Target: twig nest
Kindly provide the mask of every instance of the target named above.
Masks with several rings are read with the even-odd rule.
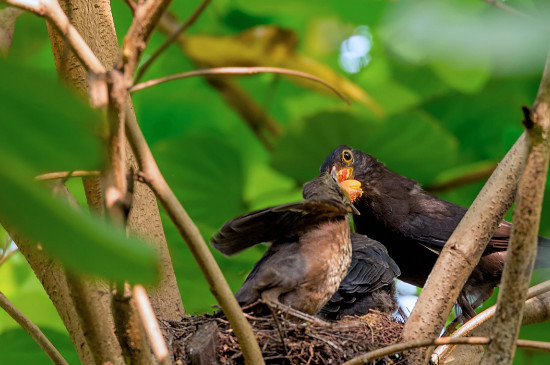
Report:
[[[362,317],[349,317],[339,322],[305,321],[280,311],[276,316],[276,322],[273,315],[258,317],[246,314],[261,348],[266,364],[340,364],[366,352],[400,342],[403,324],[382,313],[374,311]],[[176,364],[243,364],[243,357],[235,335],[226,319],[217,315],[188,316],[181,322],[167,323],[165,328],[173,346]],[[406,357],[402,353],[378,359],[374,364],[407,364]]]

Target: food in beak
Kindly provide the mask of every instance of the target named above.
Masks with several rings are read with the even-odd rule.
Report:
[[[340,182],[341,187],[347,192],[350,197],[350,199],[352,202],[354,201],[362,195],[361,182],[357,180],[351,179],[347,180],[345,180]]]

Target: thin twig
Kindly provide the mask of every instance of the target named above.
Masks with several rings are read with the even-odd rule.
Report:
[[[484,2],[495,7],[505,11],[511,14],[522,17],[523,18],[528,19],[532,18],[531,16],[520,11],[514,8],[499,0],[481,0]]]
[[[425,186],[424,189],[431,192],[442,192],[456,188],[470,183],[489,178],[496,167],[498,163],[494,163],[481,170],[476,171],[462,175],[452,179],[436,184]]]
[[[100,171],[93,171],[76,170],[74,171],[54,172],[42,174],[35,177],[35,180],[40,181],[59,179],[65,180],[71,177],[96,177],[100,176]]]
[[[165,51],[168,46],[172,44],[177,37],[195,23],[201,14],[211,2],[211,0],[204,0],[188,19],[178,27],[139,69],[136,78],[135,76],[134,84],[136,84],[142,77],[151,64],[155,61],[160,54]]]
[[[140,57],[146,46],[148,40],[153,30],[157,24],[161,16],[170,4],[171,0],[150,0],[145,2],[139,2],[134,12],[134,18],[130,27],[124,38],[121,55],[117,65],[118,69],[123,70],[125,78],[130,85],[135,71]]]
[[[8,4],[28,11],[49,20],[70,45],[76,56],[85,68],[97,74],[102,74],[106,73],[106,69],[101,63],[78,32],[71,23],[56,0],[3,0]]]
[[[327,87],[348,104],[352,103],[339,91],[333,86],[322,79],[310,74],[304,72],[282,68],[274,67],[220,67],[218,68],[212,68],[181,73],[157,79],[146,81],[132,86],[129,90],[131,93],[166,82],[195,76],[216,75],[236,75],[234,74],[248,75],[262,73],[272,73],[281,74],[305,78],[319,83]]]
[[[352,365],[365,364],[370,361],[386,356],[412,349],[431,346],[435,345],[452,344],[477,345],[486,345],[490,342],[490,338],[482,337],[454,338],[448,337],[443,337],[441,338],[416,340],[394,344],[380,349],[374,350],[345,362],[343,365]]]
[[[465,337],[477,328],[485,323],[494,316],[496,305],[493,305],[477,315],[467,322],[450,336],[452,338]],[[530,299],[550,291],[550,280],[538,284],[530,288],[527,294],[526,300]],[[454,350],[455,346],[446,345],[442,345],[435,350],[432,357],[437,357],[440,361],[445,359]]]
[[[16,252],[18,252],[18,248],[16,248],[12,250],[7,252],[4,256],[0,258],[0,265],[1,265],[11,256]]]
[[[200,232],[166,182],[136,121],[134,113],[126,113],[127,117],[126,122],[128,140],[132,146],[139,164],[142,170],[141,176],[151,188],[166,211],[196,260],[213,293],[234,330],[240,345],[246,364],[264,364],[261,352],[250,325],[246,319],[229,286],[211,252],[208,248]]]
[[[167,365],[171,364],[169,357],[169,353],[157,320],[145,289],[140,285],[136,285],[133,289],[134,298],[136,300],[141,320],[151,344],[153,351],[158,362],[163,365]]]
[[[33,338],[55,365],[69,365],[63,357],[38,327],[32,322],[8,300],[9,299],[0,291],[0,307],[4,310]]]

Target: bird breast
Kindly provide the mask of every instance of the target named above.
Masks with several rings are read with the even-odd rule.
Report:
[[[342,280],[345,276],[351,262],[352,250],[348,220],[340,220],[331,222],[324,223],[315,229],[305,234],[300,240],[300,250],[304,256],[308,258],[306,262],[306,275],[303,295],[307,295],[315,306],[311,311],[317,313],[332,296],[337,290]]]

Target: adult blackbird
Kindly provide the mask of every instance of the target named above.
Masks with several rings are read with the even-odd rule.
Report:
[[[338,290],[321,310],[320,316],[327,319],[338,320],[346,316],[368,314],[370,309],[375,309],[388,314],[395,312],[397,305],[395,294],[394,278],[400,275],[399,267],[389,256],[386,249],[382,244],[363,235],[351,232],[352,258],[347,274],[340,284]]]
[[[350,237],[349,213],[353,211],[350,199],[332,175],[324,173],[304,185],[303,191],[304,201],[272,207],[242,215],[227,222],[213,238],[211,242],[212,246],[228,256],[262,242],[272,243],[260,261],[255,265],[242,286],[235,295],[239,303],[244,306],[253,303],[259,299],[274,303],[281,303],[308,314],[317,314],[336,291],[350,264],[352,249]]]
[[[422,189],[417,182],[392,171],[372,156],[343,144],[333,150],[321,166],[321,171],[338,170],[338,180],[355,179],[361,183],[362,194],[354,203],[360,214],[353,217],[356,231],[380,242],[386,246],[389,254],[395,261],[401,270],[400,279],[411,284],[422,287],[434,265],[439,253],[466,212],[465,208],[431,195]],[[457,301],[458,306],[465,320],[475,315],[474,309],[491,296],[495,287],[499,284],[504,263],[511,229],[510,222],[502,221],[488,245],[480,261],[467,281]],[[539,252],[537,259],[550,257],[550,240],[539,236]]]

